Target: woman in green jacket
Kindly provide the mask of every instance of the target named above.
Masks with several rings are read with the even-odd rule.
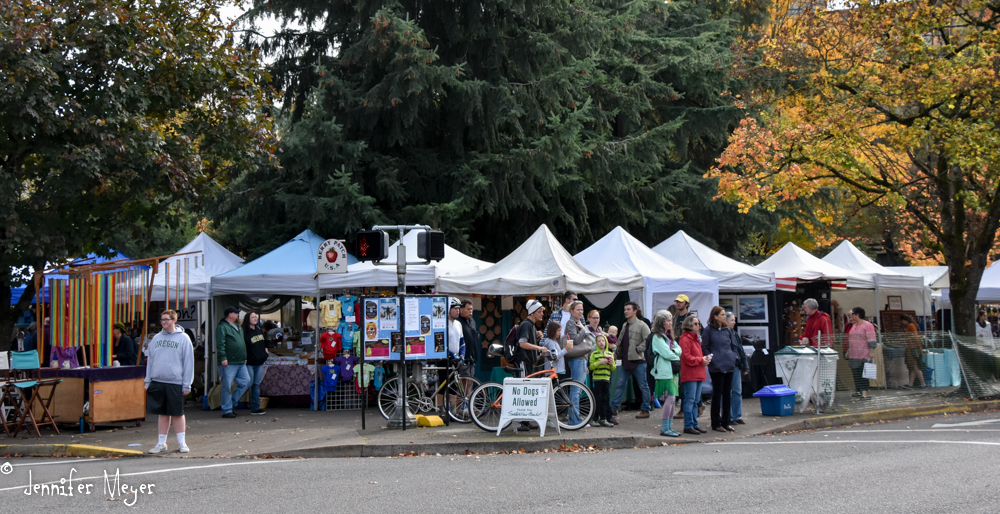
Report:
[[[672,335],[672,316],[668,310],[661,310],[655,314],[652,329],[652,349],[654,356],[651,375],[656,379],[655,396],[659,398],[663,407],[661,431],[660,435],[672,437],[680,437],[679,433],[673,430],[671,426],[675,408],[675,400],[678,393],[677,377],[673,374],[671,361],[680,361],[681,347],[674,342]]]

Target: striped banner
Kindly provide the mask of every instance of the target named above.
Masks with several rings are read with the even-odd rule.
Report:
[[[847,290],[847,280],[831,280],[831,290]]]
[[[776,289],[783,291],[795,292],[797,285],[797,278],[793,277],[791,278],[776,278]]]

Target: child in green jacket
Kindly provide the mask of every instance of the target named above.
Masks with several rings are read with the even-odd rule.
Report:
[[[595,338],[595,350],[590,354],[589,367],[592,372],[593,390],[595,396],[596,410],[595,417],[596,421],[595,425],[608,427],[612,427],[618,424],[617,420],[613,417],[610,404],[610,384],[612,373],[615,368],[614,353],[608,349],[608,340],[605,334],[597,334]]]

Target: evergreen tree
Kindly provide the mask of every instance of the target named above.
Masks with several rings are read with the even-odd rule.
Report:
[[[571,250],[580,249],[619,224],[653,245],[681,226],[711,235],[719,224],[749,230],[765,227],[770,218],[747,217],[748,223],[735,222],[736,209],[715,207],[713,183],[701,177],[720,151],[741,113],[728,102],[730,50],[734,34],[727,17],[713,17],[706,7],[689,2],[595,0],[571,2],[543,0],[468,2],[377,1],[312,3],[307,0],[274,0],[259,2],[249,17],[272,13],[308,27],[302,30],[286,29],[271,40],[248,36],[244,42],[274,57],[272,73],[284,92],[281,167],[253,170],[236,182],[218,211],[226,234],[236,235],[244,225],[255,230],[230,241],[255,256],[307,226],[327,237],[341,237],[375,222],[422,222],[443,228],[452,246],[493,259],[500,258],[545,222]],[[722,232],[719,239],[736,238],[738,234]]]

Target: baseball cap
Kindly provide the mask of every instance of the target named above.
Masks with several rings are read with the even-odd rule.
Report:
[[[542,304],[536,300],[529,300],[526,305],[526,310],[528,315],[532,314],[541,308],[542,308]]]
[[[689,297],[685,294],[680,294],[676,297],[675,301],[685,302],[690,303]]]
[[[237,315],[240,311],[237,307],[229,306],[224,311],[224,317],[228,317],[229,315],[233,313],[237,313]]]

